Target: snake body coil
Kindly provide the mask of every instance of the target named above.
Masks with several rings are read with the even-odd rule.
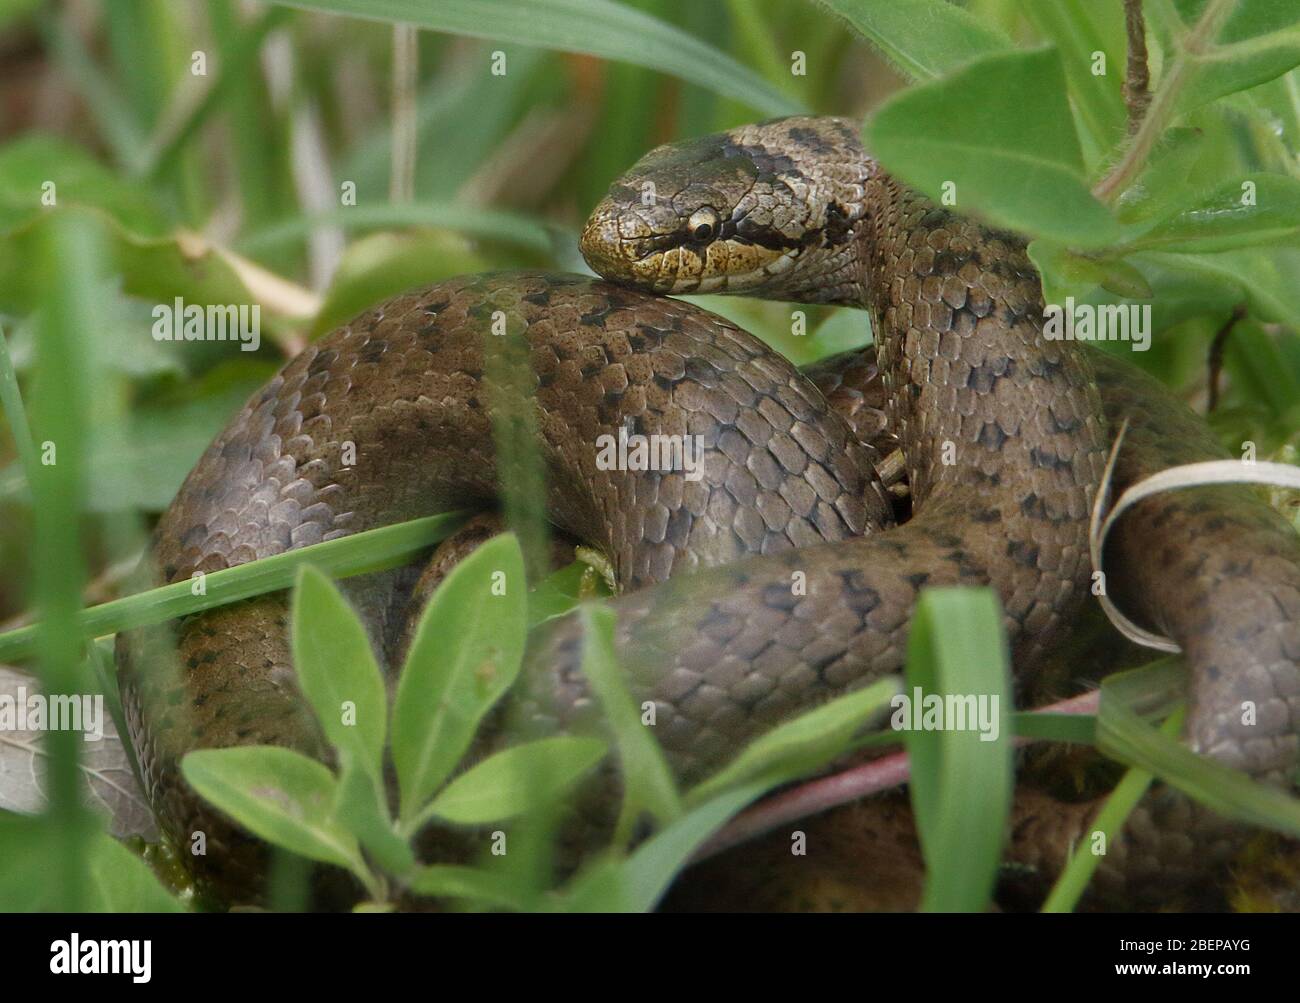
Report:
[[[901,667],[910,613],[924,586],[992,583],[1002,600],[1019,676],[1028,679],[1044,648],[1058,640],[1088,597],[1087,519],[1104,465],[1109,427],[1092,369],[1097,361],[1110,414],[1134,421],[1119,485],[1171,463],[1220,455],[1201,425],[1153,385],[1074,343],[1044,339],[1039,281],[1020,240],[939,208],[882,173],[841,119],[777,120],[653,151],[613,188],[586,226],[582,249],[598,272],[647,292],[581,278],[530,273],[461,278],[390,300],[306,349],[258,394],[205,453],[158,526],[152,560],[166,583],[421,514],[491,501],[497,492],[483,337],[495,313],[528,345],[552,521],[605,550],[629,593],[617,600],[619,657],[637,699],[657,702],[657,736],[682,778],[695,777],[774,722]],[[1294,765],[1300,728],[1300,548],[1292,531],[1249,492],[1219,487],[1148,500],[1121,521],[1111,553],[1129,576],[1125,607],[1184,644],[1197,679],[1188,733],[1196,746],[1261,775],[1278,776]],[[176,630],[175,674],[149,670],[173,656],[163,631],[141,631],[118,640],[125,706],[152,802],[173,839],[208,832],[207,875],[226,889],[249,885],[247,838],[206,811],[180,779],[176,763],[189,748],[264,743],[323,751],[292,679],[283,597],[271,596],[187,618]],[[850,303],[870,310],[891,430],[903,447],[916,516],[897,528],[874,472],[876,457],[807,379],[755,339],[714,315],[652,294],[723,290],[794,301]],[[564,621],[534,642],[511,714],[520,734],[586,727],[595,710],[578,667],[580,635]],[[595,461],[597,437],[624,432],[702,436],[703,477],[690,481],[679,471],[602,471]],[[351,585],[378,647],[387,648],[396,628],[384,619],[395,575]],[[1261,708],[1257,727],[1237,726],[1242,699]],[[346,442],[356,444],[355,465],[340,462]],[[805,595],[790,588],[796,571],[806,578]]]

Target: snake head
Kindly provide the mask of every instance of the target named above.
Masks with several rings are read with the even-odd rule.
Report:
[[[798,117],[779,119],[653,149],[616,182],[588,219],[579,245],[589,265],[605,278],[661,294],[733,292],[772,298],[818,302],[852,301],[859,295],[857,223],[865,215],[864,192],[871,165],[860,144],[854,125],[844,119]]]

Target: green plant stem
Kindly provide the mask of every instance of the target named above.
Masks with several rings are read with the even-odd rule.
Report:
[[[176,160],[187,142],[210,116],[220,109],[223,96],[240,76],[247,73],[266,36],[288,19],[287,11],[273,7],[245,29],[229,50],[208,86],[195,89],[182,87],[176,90],[176,99],[164,112],[139,166],[140,175],[155,178],[166,171]]]
[[[99,132],[118,165],[130,172],[137,170],[145,142],[145,134],[136,118],[132,108],[121,93],[116,83],[100,70],[80,37],[67,24],[68,13],[67,9],[47,12],[37,20],[37,28],[49,53],[92,111]]]
[[[797,100],[802,97],[791,73],[789,66],[778,57],[776,40],[758,5],[749,0],[727,0],[728,14],[740,37],[746,53],[754,60],[766,80]]]
[[[1186,37],[1172,64],[1154,95],[1122,158],[1109,173],[1094,186],[1093,193],[1101,202],[1112,204],[1141,173],[1153,149],[1173,116],[1178,96],[1193,72],[1196,58],[1211,44],[1234,7],[1236,0],[1210,0],[1196,24]]]
[[[502,507],[508,527],[518,535],[530,581],[541,581],[549,571],[549,524],[546,508],[546,471],[536,444],[541,440],[530,392],[532,378],[527,347],[518,318],[512,318],[506,336],[482,333],[485,363],[492,403],[492,429],[496,452]]]
[[[411,202],[414,197],[414,188],[417,148],[418,31],[413,24],[394,24],[392,31],[392,146],[390,170],[390,199],[395,203]]]
[[[26,475],[28,485],[37,466],[37,459],[28,421],[4,331],[0,327],[0,404],[7,418],[21,466]]]
[[[1153,779],[1153,773],[1134,767],[1127,771],[1116,786],[1095,818],[1090,833],[1102,833],[1107,847],[1119,833],[1126,820],[1148,789]],[[1101,856],[1093,853],[1087,844],[1077,847],[1040,910],[1046,913],[1071,912],[1082,896],[1100,862]],[[1166,736],[1175,738],[1181,729],[1185,713],[1185,708],[1179,708],[1165,721],[1160,730]]]
[[[362,859],[358,858],[352,867],[352,871],[364,886],[369,896],[370,903],[383,907],[387,905],[389,894],[387,882],[383,877],[372,872]],[[385,911],[382,907],[379,911]]]

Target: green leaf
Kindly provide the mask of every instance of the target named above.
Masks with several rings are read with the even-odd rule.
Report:
[[[1263,320],[1281,323],[1293,328],[1300,328],[1300,298],[1295,297],[1295,290],[1300,287],[1300,248],[1275,246],[1266,249],[1245,248],[1213,253],[1177,254],[1161,251],[1144,252],[1133,257],[1135,262],[1149,261],[1203,284],[1208,280],[1237,289],[1237,300],[1244,299],[1253,315]],[[1157,286],[1158,303],[1164,301]]]
[[[481,167],[495,154],[521,120],[556,81],[552,69],[558,63],[549,52],[528,48],[507,49],[508,71],[503,78],[483,71],[491,46],[475,44],[465,46],[466,51],[478,54],[463,60],[439,60],[439,71],[423,82],[417,97],[418,150],[438,149],[437,157],[421,157],[416,166],[416,192],[431,199],[451,200],[463,196],[482,176]],[[378,118],[370,132],[342,160],[336,176],[355,180],[361,204],[348,211],[387,197],[392,151],[392,129],[389,115]],[[446,136],[456,136],[456,144],[445,143]],[[622,170],[629,161],[622,161],[615,170]]]
[[[584,633],[582,670],[602,706],[618,750],[625,788],[616,841],[626,838],[642,812],[647,811],[663,824],[681,815],[681,798],[661,749],[647,727],[642,724],[641,715],[617,665],[614,643],[616,616],[613,610],[602,604],[586,604],[580,611]]]
[[[96,413],[88,431],[87,479],[96,486],[84,505],[91,512],[162,511],[172,500],[186,476],[221,429],[274,374],[279,367],[267,357],[231,359],[209,367],[224,347],[212,342],[169,343],[156,341],[147,334],[153,322],[148,304],[124,296],[110,285],[101,289],[89,364],[100,380],[128,379],[157,389],[133,395],[115,395],[96,401]],[[11,338],[14,365],[20,370],[31,365],[39,315],[33,315]],[[0,476],[0,497],[11,497],[25,489],[25,480],[13,465]],[[198,379],[183,379],[190,368],[206,369]]]
[[[324,335],[374,305],[394,295],[457,275],[486,270],[487,263],[471,250],[467,241],[455,234],[437,230],[416,230],[402,233],[383,232],[367,235],[349,245],[334,275],[323,302],[311,325],[311,337]]]
[[[0,27],[7,28],[36,12],[40,6],[40,0],[0,0]]]
[[[1111,702],[1119,704],[1148,721],[1155,722],[1171,716],[1185,703],[1189,690],[1189,675],[1182,660],[1175,656],[1168,656],[1143,666],[1109,674],[1101,684]]]
[[[410,521],[304,547],[206,575],[206,594],[195,595],[192,581],[182,581],[89,608],[82,613],[82,632],[88,636],[98,637],[141,626],[146,626],[292,586],[299,567],[309,562],[340,577],[388,569],[407,563],[414,553],[447,537],[467,519],[464,513],[454,512]],[[38,624],[0,633],[0,661],[17,661],[30,657],[34,650]]]
[[[113,913],[134,912],[153,912],[176,913],[185,911],[180,902],[164,888],[147,864],[128,848],[106,834],[100,834],[91,842],[88,872],[90,877],[89,904],[92,911]]]
[[[1009,50],[1013,47],[1009,39],[987,21],[945,0],[893,0],[889,3],[879,3],[872,0],[817,0],[820,4],[846,20],[856,31],[876,46],[891,63],[913,79],[930,80],[978,57]]]
[[[1153,296],[1150,284],[1139,270],[1127,262],[1117,258],[1094,258],[1074,253],[1064,246],[1045,240],[1035,240],[1029,244],[1028,253],[1041,277],[1045,302],[1062,304],[1067,296],[1077,291],[1089,291],[1095,287],[1100,287],[1120,297],[1145,299]]]
[[[201,796],[256,835],[280,847],[309,858],[364,873],[355,839],[332,818],[337,792],[337,779],[324,765],[294,751],[272,746],[241,747],[197,750],[186,754],[181,765],[183,777]]]
[[[299,685],[323,727],[324,732],[344,763],[355,761],[375,777],[381,774],[387,715],[387,698],[384,683],[367,635],[356,614],[331,581],[314,566],[300,567],[292,601],[292,651]]]
[[[1095,715],[1046,712],[1017,712],[1011,719],[1012,732],[1017,737],[1094,746],[1096,740]]]
[[[264,39],[287,21],[287,12],[273,9],[261,12],[245,26],[241,27],[225,40],[214,74],[205,81],[199,97],[187,105],[184,115],[179,117],[169,115],[160,122],[141,158],[139,168],[147,177],[158,178],[173,170],[194,136],[213,115],[228,106],[227,95],[235,91],[250,73],[250,63],[255,69]]]
[[[1300,132],[1300,104],[1294,98],[1299,79],[1292,71],[1246,92],[1231,102],[1230,107],[1241,112],[1245,118],[1245,123],[1237,121],[1235,115],[1223,115],[1224,129],[1236,129],[1244,125],[1249,129],[1255,142],[1260,146],[1261,162],[1250,166],[1274,170],[1285,169],[1294,163],[1295,138]]]
[[[1078,3],[1073,0],[1035,0],[1022,6],[1023,15],[1060,51],[1072,103],[1087,140],[1085,152],[1090,159],[1108,154],[1125,134],[1126,114],[1121,89],[1126,43],[1122,5],[1117,3]],[[1099,75],[1093,72],[1098,52],[1105,56],[1106,73]]]
[[[1212,145],[1206,130],[1201,128],[1175,127],[1165,131],[1137,182],[1124,192],[1116,208],[1116,216],[1123,224],[1133,225],[1162,218],[1185,206],[1189,194],[1200,190],[1197,179],[1211,172],[1194,170]]]
[[[454,769],[471,742],[481,720],[513,683],[521,667],[526,637],[527,591],[522,553],[514,534],[503,534],[485,542],[454,568],[433,595],[419,622],[397,689],[392,721],[392,748],[401,791],[401,817],[411,823]]]
[[[63,911],[67,904],[58,900],[59,885],[48,878],[60,868],[59,856],[68,846],[63,824],[44,816],[29,816],[0,811],[0,900],[8,912],[40,912]],[[91,912],[183,912],[184,906],[162,886],[147,864],[128,848],[102,832],[92,832],[79,844],[84,855],[86,882],[82,906]]]
[[[195,234],[179,231],[166,236],[141,235],[97,206],[75,204],[36,216],[0,235],[0,308],[23,314],[34,307],[33,290],[39,287],[40,267],[38,248],[52,220],[71,216],[85,224],[101,227],[106,236],[105,253],[113,273],[121,276],[124,291],[147,301],[170,304],[177,296],[188,305],[254,304],[258,301],[242,279],[236,260],[228,252],[209,244]],[[262,313],[262,333],[274,336],[286,330],[286,318],[267,309]],[[240,355],[240,347],[228,342],[231,351]]]
[[[1249,399],[1262,402],[1276,414],[1285,415],[1300,403],[1300,375],[1284,356],[1281,341],[1258,323],[1245,318],[1235,326],[1225,352],[1225,362],[1230,368],[1237,391]],[[1291,428],[1297,427],[1293,421]]]
[[[430,30],[591,55],[650,67],[736,99],[767,115],[793,114],[802,110],[798,104],[726,54],[664,22],[611,0],[440,0],[435,5],[422,0],[276,0],[289,6],[369,19],[411,24]]]
[[[517,911],[533,911],[537,905],[530,897],[520,894],[510,874],[503,875],[477,868],[448,865],[432,865],[420,869],[409,879],[409,888],[421,894],[439,898],[464,899],[487,907],[509,909]]]
[[[910,705],[899,702],[892,724],[903,731],[911,765],[910,791],[927,871],[923,908],[929,911],[982,911],[988,906],[1006,835],[1012,796],[1012,745],[1002,714],[1012,706],[1009,661],[998,600],[990,589],[946,588],[923,591],[912,620],[907,665]],[[997,737],[990,741],[970,720],[961,728],[946,718],[940,731],[913,727],[918,697],[987,700]]]
[[[577,877],[561,898],[561,908],[568,912],[645,912],[653,909],[673,880],[700,846],[740,810],[760,796],[766,788],[763,783],[753,783],[723,793],[684,814],[643,844],[628,858],[606,857],[596,861]]]
[[[1162,222],[1127,245],[1128,250],[1142,250],[1160,247],[1179,253],[1224,251],[1247,246],[1296,242],[1300,237],[1300,180],[1280,174],[1259,173],[1225,183],[1210,195]]]
[[[88,910],[102,913],[182,913],[188,911],[183,903],[164,887],[147,863],[124,845],[106,834],[102,834],[91,843],[89,856]]]
[[[1116,222],[1088,190],[1059,58],[1052,48],[986,56],[936,81],[909,88],[884,103],[867,126],[866,144],[890,171],[937,200],[948,182],[955,183],[956,211],[979,214],[1011,229],[1077,246],[1098,246],[1114,242],[1119,232]]]
[[[726,790],[753,782],[761,782],[768,788],[806,774],[846,752],[857,735],[887,709],[892,697],[900,691],[900,680],[895,676],[888,676],[859,691],[851,693],[778,726],[753,741],[727,766],[688,792],[687,805],[698,805]]]
[[[555,801],[573,788],[607,753],[606,743],[598,739],[569,736],[557,736],[509,748],[492,756],[452,781],[426,809],[426,815],[459,824],[472,825],[499,822],[527,813]]]
[[[724,0],[726,14],[731,30],[729,37],[732,53],[742,61],[754,67],[766,80],[774,83],[796,100],[800,99],[801,92],[806,92],[807,75],[797,77],[790,72],[790,64],[784,61],[773,21],[774,10],[742,0]]]
[[[1227,276],[1193,272],[1184,266],[1155,261],[1155,253],[1137,253],[1124,260],[1138,269],[1152,290],[1152,312],[1155,337],[1152,351],[1176,351],[1178,346],[1164,340],[1164,333],[1183,323],[1193,323],[1200,330],[1209,318],[1225,319],[1245,298],[1240,282]],[[1043,271],[1044,297],[1047,302],[1064,303],[1066,295],[1074,295],[1077,304],[1086,302],[1095,305],[1120,303],[1123,299],[1103,292],[1091,282],[1083,286],[1058,285],[1059,276]],[[1260,254],[1254,250],[1228,253],[1239,254]],[[1195,365],[1199,368],[1204,362],[1198,357]],[[1190,355],[1185,355],[1187,365],[1192,365]],[[1194,258],[1212,258],[1212,255],[1199,255]]]
[[[415,867],[416,861],[411,847],[399,832],[390,815],[382,776],[377,776],[352,762],[344,767],[340,780],[334,817],[348,832],[352,833],[387,873],[398,876],[405,875]]]
[[[808,357],[814,361],[842,352],[857,349],[872,342],[872,331],[863,311],[849,308],[832,309],[826,320],[817,327],[807,351]]]
[[[1149,299],[1153,298],[1153,290],[1143,274],[1134,266],[1127,262],[1118,258],[1105,258],[1098,261],[1100,267],[1099,285],[1106,291],[1123,298]]]
[[[1300,64],[1300,16],[1295,5],[1284,0],[1235,0],[1233,9],[1214,44],[1196,58],[1193,77],[1179,94],[1177,111],[1183,113],[1226,95],[1250,88],[1273,79]],[[1192,24],[1199,18],[1208,0],[1175,0],[1185,24]]]
[[[42,203],[46,182],[54,186],[51,194],[59,207],[78,205],[97,207],[140,234],[160,235],[166,229],[166,221],[148,189],[130,181],[96,161],[83,147],[54,136],[30,134],[0,147],[0,231],[8,230],[48,212],[50,207]]]
[[[1186,670],[1180,659],[1168,657],[1139,668],[1110,674],[1105,682],[1112,695],[1144,718],[1163,718],[1173,713],[1186,698],[1188,682]],[[1052,712],[1031,712],[1021,711],[1012,715],[1012,729],[1015,736],[1095,746],[1097,740],[1097,716],[1090,714],[1067,714]]]
[[[185,478],[220,431],[256,391],[273,376],[276,368],[272,362],[238,360],[220,364],[197,379],[178,384],[175,391],[159,398],[136,403],[128,413],[118,435],[99,434],[90,440],[93,450],[89,458],[89,476],[97,488],[88,502],[88,509],[95,512],[162,511],[171,503]],[[136,348],[130,353],[139,361],[148,354]]]
[[[544,578],[531,593],[529,599],[529,625],[530,629],[544,622],[568,614],[586,600],[605,597],[611,594],[609,587],[597,569],[584,560],[576,560]]]
[[[353,610],[332,582],[314,566],[301,567],[291,604],[293,659],[300,686],[334,748],[339,752],[342,769],[334,818],[361,842],[388,872],[402,875],[416,863],[409,845],[398,834],[389,815],[383,777],[383,753],[388,709],[386,688],[367,635]]]

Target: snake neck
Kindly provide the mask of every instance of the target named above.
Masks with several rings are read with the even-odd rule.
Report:
[[[864,307],[869,311],[891,415],[904,446],[914,498],[919,502],[961,485],[990,501],[983,518],[996,525],[1027,516],[1057,522],[1084,517],[1098,481],[1104,445],[1104,424],[1088,361],[1075,344],[1045,339],[1040,281],[1019,235],[989,228],[931,202],[869,161],[865,192],[866,212],[856,235]],[[1019,498],[1001,498],[1009,484],[1019,485]]]
[[[841,118],[793,117],[756,124],[656,149],[621,177],[594,211],[581,239],[582,251],[593,268],[607,278],[658,293],[724,292],[792,302],[845,304],[868,309],[895,428],[905,448],[914,501],[962,483],[997,501],[984,512],[991,521],[1006,520],[1019,505],[1053,520],[1082,518],[1098,475],[1102,444],[1100,409],[1087,361],[1073,343],[1044,340],[1039,276],[1028,259],[1023,240],[942,208],[889,176],[863,149],[855,123]],[[1028,486],[1017,499],[1006,497],[1012,484]]]

